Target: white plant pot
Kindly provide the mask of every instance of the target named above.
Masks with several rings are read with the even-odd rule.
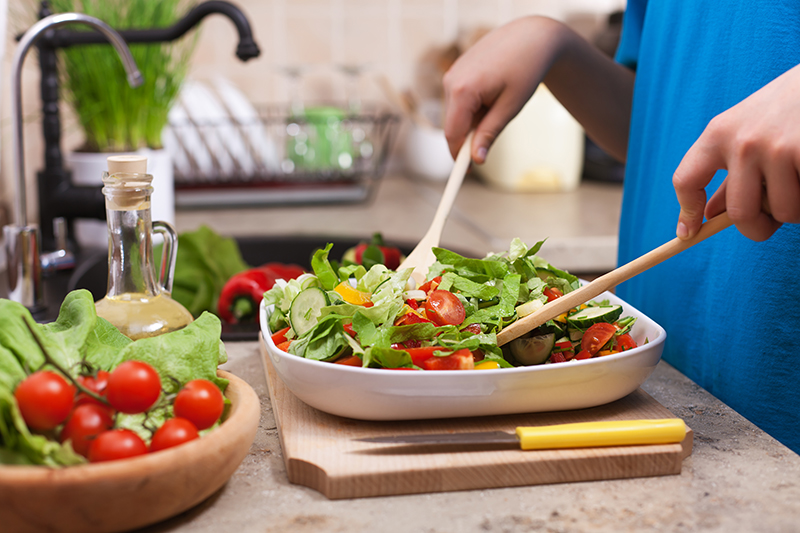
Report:
[[[173,164],[170,154],[165,150],[155,150],[144,148],[135,152],[101,153],[70,152],[65,155],[65,165],[72,173],[72,181],[73,185],[91,186],[102,185],[102,173],[107,170],[107,157],[114,155],[121,155],[127,153],[135,153],[147,157],[147,173],[153,175],[151,203],[152,220],[160,220],[175,224],[175,202]],[[75,238],[80,246],[89,247],[106,247],[108,243],[107,226],[105,220],[87,219],[77,219],[74,224]]]

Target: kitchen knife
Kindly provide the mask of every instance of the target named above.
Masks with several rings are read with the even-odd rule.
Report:
[[[523,450],[546,449],[581,448],[613,446],[681,443],[686,434],[686,427],[683,419],[673,419],[605,421],[530,427],[517,427],[515,434],[500,431],[486,432],[400,435],[354,439],[358,441],[389,444],[432,445],[448,445],[452,446],[473,445],[491,445],[518,446]]]

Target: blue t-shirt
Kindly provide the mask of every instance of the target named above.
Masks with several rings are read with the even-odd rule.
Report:
[[[791,0],[650,0],[628,0],[617,60],[635,69],[636,76],[620,228],[619,264],[624,264],[674,238],[679,208],[671,178],[683,156],[703,131],[709,121],[800,62],[800,5]],[[662,325],[668,333],[663,357],[704,388],[797,453],[800,449],[800,225],[785,224],[772,238],[760,244],[749,240],[732,227],[619,286],[618,295]],[[708,198],[718,188],[727,173],[719,170],[707,189]]]

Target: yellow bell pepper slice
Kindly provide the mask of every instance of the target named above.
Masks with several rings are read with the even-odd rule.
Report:
[[[347,282],[342,282],[333,289],[347,302],[354,305],[364,305],[371,302],[371,294],[355,289]]]
[[[475,365],[474,369],[476,370],[499,369],[500,367],[499,363],[495,361],[484,361]]]

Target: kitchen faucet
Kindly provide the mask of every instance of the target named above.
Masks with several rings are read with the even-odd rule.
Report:
[[[41,283],[42,265],[39,230],[37,226],[28,223],[26,186],[25,182],[21,90],[22,65],[29,49],[42,34],[65,24],[82,23],[94,27],[113,45],[120,57],[127,74],[128,83],[134,88],[142,84],[142,77],[126,43],[120,35],[103,22],[93,17],[76,13],[65,13],[46,16],[24,33],[16,48],[12,64],[11,105],[14,128],[12,152],[15,158],[14,170],[16,201],[15,224],[4,227],[7,263],[8,293],[9,299],[20,303],[35,313],[45,308]],[[58,250],[56,256],[48,257],[44,264],[52,264],[67,250]]]
[[[37,43],[41,76],[42,119],[44,143],[44,168],[38,175],[40,223],[44,248],[49,249],[54,245],[53,220],[61,216],[66,219],[70,234],[74,235],[71,225],[74,218],[92,218],[105,220],[105,200],[101,192],[101,186],[80,186],[72,184],[70,171],[64,168],[60,146],[59,81],[56,53],[58,49],[79,45],[104,43],[103,36],[95,32],[76,31],[63,29],[48,33]],[[232,3],[220,0],[210,0],[194,6],[185,16],[170,27],[149,29],[119,30],[119,34],[130,44],[169,42],[180,38],[210,14],[220,14],[229,18],[235,26],[239,37],[236,54],[242,62],[259,56],[260,50],[253,38],[250,25],[244,13]],[[47,1],[42,1],[39,16],[49,16],[51,12]]]

